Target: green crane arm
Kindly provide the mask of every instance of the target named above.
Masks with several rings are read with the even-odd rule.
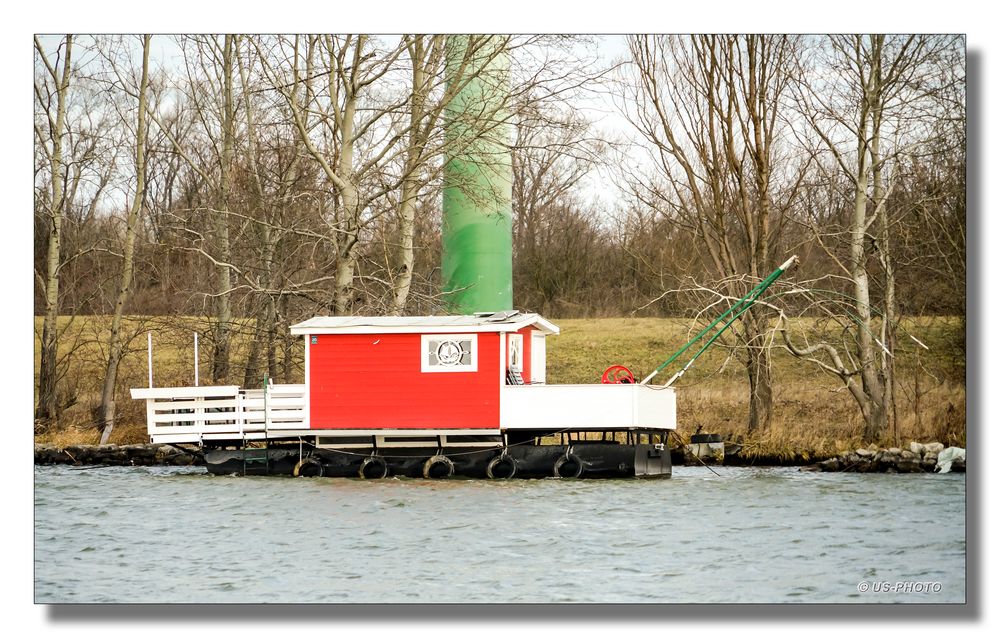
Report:
[[[646,377],[641,383],[646,385],[661,371],[673,362],[696,343],[724,319],[728,316],[733,315],[704,345],[663,387],[668,387],[685,373],[699,356],[709,348],[732,324],[753,305],[763,292],[798,261],[797,255],[793,255],[761,282],[725,312],[721,314],[705,328]]]

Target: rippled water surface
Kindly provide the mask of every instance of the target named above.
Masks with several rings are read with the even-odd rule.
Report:
[[[393,479],[382,481],[209,476],[202,468],[80,468],[48,466],[35,469],[35,601],[40,602],[705,602],[962,602],[965,598],[965,475],[816,474],[789,469],[717,468],[718,477],[705,468],[677,468],[670,480],[517,480],[508,482]],[[858,592],[861,580],[871,585],[912,581],[940,583],[937,592]]]

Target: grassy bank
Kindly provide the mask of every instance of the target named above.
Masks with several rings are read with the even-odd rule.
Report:
[[[723,434],[728,441],[743,437],[748,452],[788,458],[800,453],[823,455],[862,445],[862,423],[856,402],[839,381],[809,362],[798,360],[782,348],[774,347],[772,364],[774,409],[771,428],[748,436],[745,428],[748,414],[748,387],[745,369],[725,346],[710,348],[676,385],[678,392],[678,433],[685,437],[701,426],[703,431]],[[896,354],[897,388],[897,429],[878,444],[935,440],[946,444],[965,445],[965,367],[962,324],[959,318],[914,318],[902,326],[931,348],[924,352],[910,338],[900,338]],[[627,319],[569,320],[558,322],[564,333],[551,341],[549,371],[553,382],[596,382],[605,366],[621,362],[639,375],[646,375],[693,336],[688,319]],[[832,328],[805,319],[792,325],[793,333],[804,331],[838,342]],[[670,368],[671,373],[683,366],[683,359]]]
[[[722,433],[729,441],[742,437],[748,452],[769,456],[826,455],[862,445],[862,425],[857,405],[839,381],[808,362],[799,361],[777,346],[773,355],[774,412],[771,427],[760,433],[747,434],[747,383],[745,370],[724,345],[710,349],[678,383],[678,433],[685,437],[700,427],[705,431]],[[903,334],[897,347],[897,428],[878,443],[886,445],[912,440],[939,441],[947,445],[965,446],[965,370],[963,325],[959,318],[913,318],[902,326],[931,348],[925,352]],[[606,366],[624,363],[640,377],[655,368],[691,336],[691,325],[687,319],[555,319],[563,334],[548,340],[548,383],[596,383]],[[123,363],[118,398],[120,422],[112,437],[112,443],[145,442],[144,407],[128,397],[128,388],[146,386],[146,329],[153,330],[155,385],[191,385],[193,377],[192,329],[203,334],[200,367],[204,384],[211,366],[207,322],[196,318],[132,318],[126,327],[135,338]],[[74,400],[60,425],[38,432],[36,441],[58,444],[96,443],[100,435],[92,426],[91,410],[99,401],[107,320],[89,316],[66,324],[67,386]],[[232,360],[244,361],[251,337],[247,326],[237,327]],[[302,382],[302,347],[299,341],[291,352],[288,382]],[[792,328],[839,341],[832,328],[807,319]],[[231,383],[242,383],[243,369],[234,365]],[[36,320],[36,372],[40,321]]]

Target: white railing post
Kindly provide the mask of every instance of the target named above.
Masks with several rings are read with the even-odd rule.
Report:
[[[268,433],[270,420],[270,400],[271,382],[270,378],[265,377],[264,392],[264,437],[266,442]]]
[[[194,333],[194,386],[197,387],[199,386],[199,350],[198,333],[196,330]]]
[[[245,396],[237,389],[236,396],[236,421],[241,439],[245,437]]]
[[[155,418],[155,399],[146,399],[147,425],[147,433],[150,437],[154,434],[157,427],[158,427]]]
[[[153,387],[153,361],[152,340],[151,331],[147,331],[147,348],[148,384],[149,389]]]

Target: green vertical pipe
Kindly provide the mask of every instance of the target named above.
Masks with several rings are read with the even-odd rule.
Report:
[[[442,225],[442,290],[448,310],[460,314],[513,310],[512,279],[512,175],[509,125],[505,123],[505,106],[509,93],[509,64],[502,37],[451,35],[446,42],[446,72],[450,90],[455,92],[445,111],[446,156],[445,160]]]

